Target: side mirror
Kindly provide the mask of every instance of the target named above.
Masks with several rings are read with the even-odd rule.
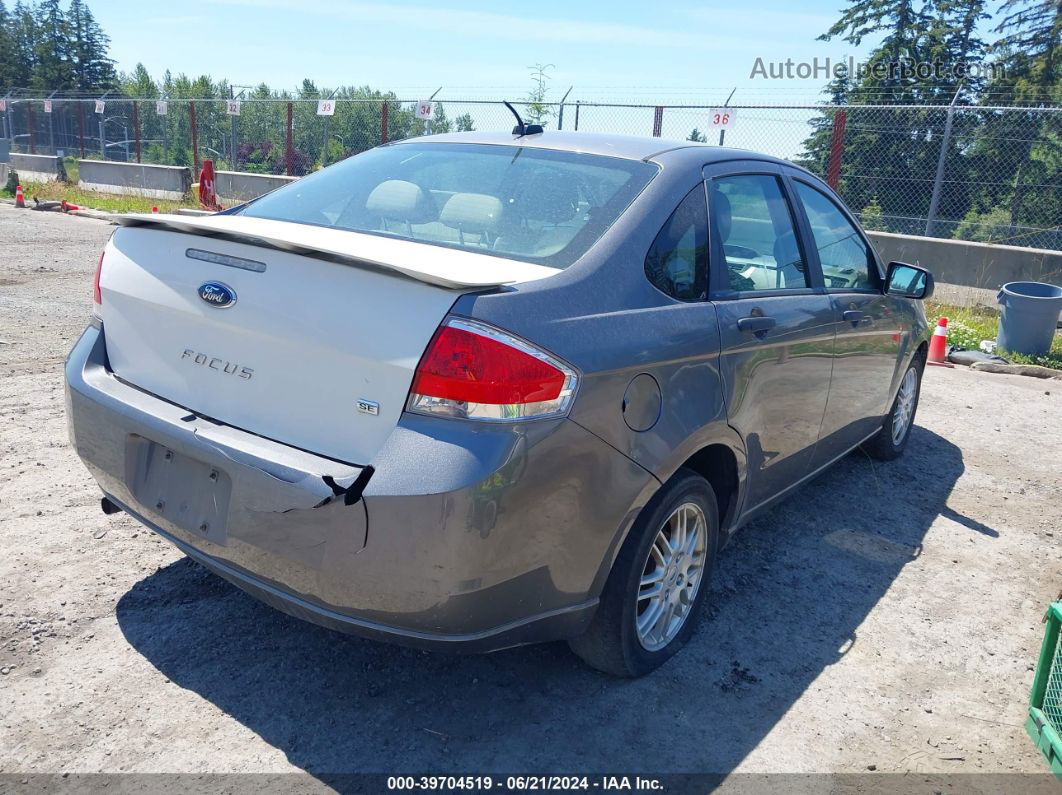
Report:
[[[930,298],[934,291],[934,282],[932,274],[925,268],[915,265],[895,261],[889,263],[886,275],[886,294],[922,300]]]

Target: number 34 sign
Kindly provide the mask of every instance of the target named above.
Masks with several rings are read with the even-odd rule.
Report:
[[[430,120],[433,115],[433,103],[429,100],[421,100],[416,103],[416,115],[418,119],[425,120]]]
[[[734,108],[729,108],[723,107],[721,108],[711,108],[709,111],[709,123],[712,128],[721,129],[730,129],[734,128],[736,112]]]

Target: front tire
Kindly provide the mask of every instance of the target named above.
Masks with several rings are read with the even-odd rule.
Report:
[[[880,460],[893,460],[902,454],[908,442],[917,410],[920,393],[921,380],[925,364],[924,354],[919,353],[912,360],[904,374],[894,403],[885,419],[881,431],[862,446],[865,452],[873,458]]]
[[[716,497],[708,481],[690,470],[681,470],[647,505],[637,519],[614,564],[588,632],[568,642],[572,650],[593,668],[621,677],[641,677],[661,665],[683,647],[695,631],[709,587],[708,582],[717,555],[719,538],[719,521]]]

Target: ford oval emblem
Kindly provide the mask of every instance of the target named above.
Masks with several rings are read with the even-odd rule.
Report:
[[[218,308],[226,308],[232,306],[237,300],[236,292],[230,287],[223,283],[215,281],[212,281],[201,284],[197,291],[200,298],[209,305]]]

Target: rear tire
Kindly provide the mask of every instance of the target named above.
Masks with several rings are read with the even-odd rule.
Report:
[[[902,454],[907,444],[913,427],[918,405],[922,375],[925,365],[925,356],[920,351],[912,360],[901,381],[897,396],[878,434],[862,445],[862,449],[871,457],[878,460],[893,460]]]
[[[682,648],[695,631],[709,588],[708,583],[718,550],[719,522],[716,497],[708,481],[693,472],[681,469],[654,497],[638,517],[620,551],[605,586],[597,611],[586,634],[568,641],[572,651],[592,667],[619,677],[638,677],[653,671]]]

